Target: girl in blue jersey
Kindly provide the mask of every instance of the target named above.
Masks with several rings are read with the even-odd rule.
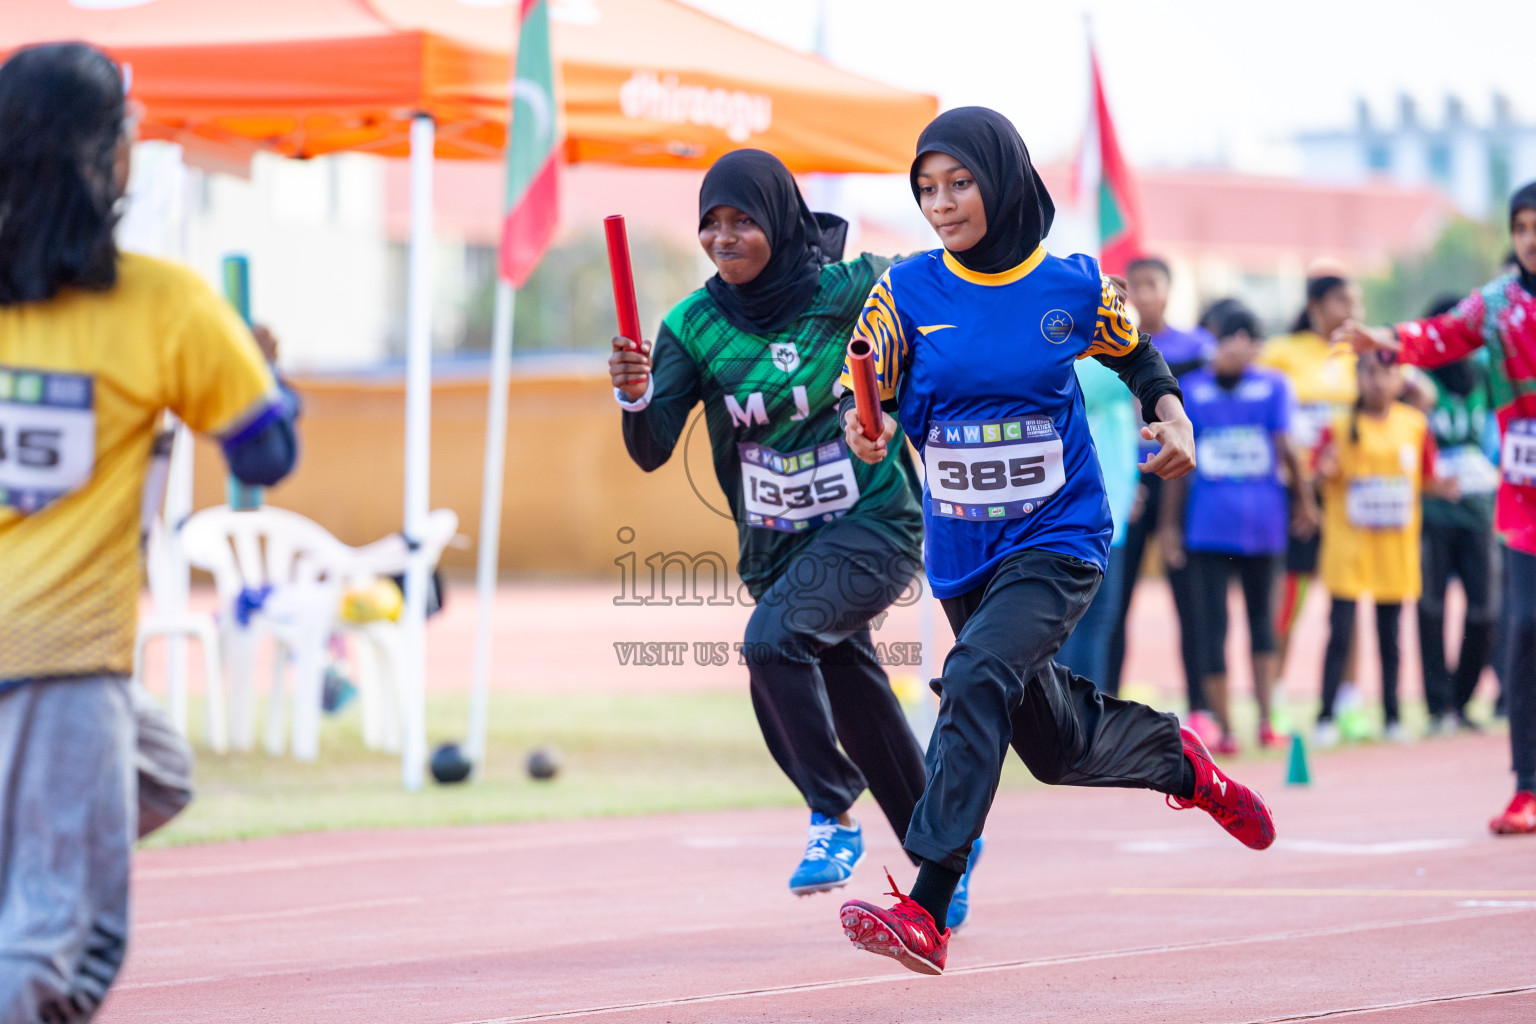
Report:
[[[995,111],[972,107],[945,112],[921,135],[910,177],[913,194],[945,247],[893,265],[873,289],[855,332],[873,347],[886,430],[872,443],[859,432],[849,396],[841,411],[849,447],[868,463],[885,459],[899,426],[914,441],[924,460],[925,565],[957,637],[934,688],[942,695],[938,721],[926,755],[929,779],[903,843],[921,862],[912,892],[888,910],[859,900],[843,904],[841,922],[855,946],[893,957],[917,973],[942,974],[950,933],[937,930],[995,795],[1006,749],[1011,744],[1039,780],[1052,784],[1146,788],[1165,793],[1177,808],[1201,806],[1244,843],[1260,850],[1273,842],[1273,825],[1261,798],[1217,770],[1200,741],[1168,714],[1106,695],[1052,660],[1100,585],[1112,530],[1103,482],[1073,364],[1090,354],[1118,373],[1143,407],[1146,438],[1162,445],[1145,467],[1165,479],[1181,476],[1194,466],[1192,432],[1178,388],[1157,350],[1133,329],[1116,292],[1091,257],[1056,258],[1041,247],[1055,210],[1014,126]]]
[[[1290,438],[1290,411],[1294,402],[1287,379],[1277,371],[1253,365],[1264,339],[1257,318],[1246,306],[1229,299],[1213,307],[1206,320],[1219,342],[1210,365],[1187,372],[1179,381],[1195,433],[1198,463],[1195,474],[1165,486],[1159,531],[1165,562],[1189,566],[1195,586],[1194,618],[1201,647],[1198,662],[1205,698],[1223,734],[1215,752],[1234,756],[1239,750],[1230,718],[1225,647],[1228,626],[1227,593],[1232,575],[1239,577],[1246,607],[1254,691],[1259,713],[1258,739],[1262,747],[1279,742],[1270,722],[1270,692],[1276,669],[1276,644],[1270,601],[1278,562],[1291,533],[1316,531],[1316,507],[1309,476]]]

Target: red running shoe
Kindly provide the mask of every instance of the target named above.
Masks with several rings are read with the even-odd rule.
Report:
[[[1489,826],[1492,833],[1505,835],[1522,834],[1536,834],[1536,793],[1529,791],[1517,791],[1510,804],[1502,814],[1490,821]]]
[[[860,900],[849,900],[842,905],[840,917],[845,933],[855,947],[892,958],[914,972],[930,975],[941,975],[945,967],[950,930],[939,933],[934,920],[927,910],[901,893],[887,870],[891,892],[899,901],[893,908],[884,909]]]
[[[1184,754],[1193,766],[1195,777],[1194,798],[1189,801],[1170,795],[1166,798],[1169,806],[1179,810],[1197,807],[1207,812],[1227,831],[1245,845],[1256,850],[1264,850],[1274,842],[1275,832],[1272,816],[1259,794],[1225,775],[1212,761],[1210,754],[1199,737],[1188,728],[1181,728]]]

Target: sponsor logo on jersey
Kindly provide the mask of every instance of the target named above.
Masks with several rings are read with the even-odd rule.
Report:
[[[940,429],[936,424],[930,428],[928,439],[930,443],[940,441],[941,433]]]
[[[1041,322],[1042,335],[1052,344],[1061,344],[1069,337],[1073,329],[1074,323],[1072,317],[1066,311],[1059,309],[1052,309],[1043,316]]]
[[[1031,420],[1026,423],[1025,428],[1027,435],[1032,437],[1039,436],[1051,436],[1053,432],[1053,428],[1048,420]]]
[[[949,515],[953,515],[955,510],[953,504],[941,502],[940,505],[940,509],[943,514]]]
[[[780,342],[778,343],[771,343],[769,347],[773,363],[784,373],[791,374],[800,366],[800,357],[794,342]]]
[[[1022,507],[1022,511],[1026,514],[1033,513],[1035,505],[1031,502],[1025,502]]]
[[[1006,508],[999,506],[988,507],[987,511],[989,518],[1002,518],[1006,513]]]

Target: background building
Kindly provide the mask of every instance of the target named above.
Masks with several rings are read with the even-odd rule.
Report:
[[[1490,114],[1481,124],[1470,115],[1466,104],[1456,96],[1447,97],[1440,117],[1432,121],[1421,116],[1415,101],[1405,93],[1398,98],[1396,115],[1392,122],[1375,117],[1365,99],[1358,100],[1356,123],[1351,129],[1302,133],[1296,138],[1303,158],[1303,176],[1312,181],[1354,184],[1378,178],[1408,187],[1431,187],[1448,195],[1460,213],[1481,220],[1496,214],[1515,185],[1536,178],[1536,124],[1519,121],[1507,96],[1497,93],[1492,96]]]

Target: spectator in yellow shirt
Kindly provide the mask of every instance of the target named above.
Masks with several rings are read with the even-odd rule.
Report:
[[[1331,268],[1321,270],[1307,281],[1305,306],[1289,334],[1271,338],[1262,349],[1257,365],[1277,370],[1287,378],[1295,401],[1288,432],[1298,451],[1309,452],[1315,448],[1324,428],[1356,402],[1355,355],[1347,346],[1334,346],[1329,342],[1333,331],[1357,314],[1360,305],[1359,286]],[[1300,523],[1292,527],[1285,554],[1285,571],[1278,601],[1276,626],[1279,661],[1284,664],[1292,628],[1304,604],[1311,580],[1318,570],[1319,534],[1316,528]]]
[[[1357,600],[1367,595],[1374,600],[1382,676],[1382,696],[1386,735],[1395,742],[1407,739],[1399,721],[1398,695],[1399,643],[1398,632],[1402,602],[1417,598],[1420,591],[1421,491],[1428,485],[1437,493],[1454,492],[1454,485],[1434,486],[1435,444],[1424,413],[1397,400],[1403,389],[1402,377],[1394,364],[1368,356],[1357,363],[1359,396],[1353,410],[1326,427],[1314,453],[1324,513],[1320,562],[1323,583],[1331,597],[1330,630],[1324,666],[1322,704],[1314,743],[1325,748],[1338,742],[1332,714],[1352,636]]]

